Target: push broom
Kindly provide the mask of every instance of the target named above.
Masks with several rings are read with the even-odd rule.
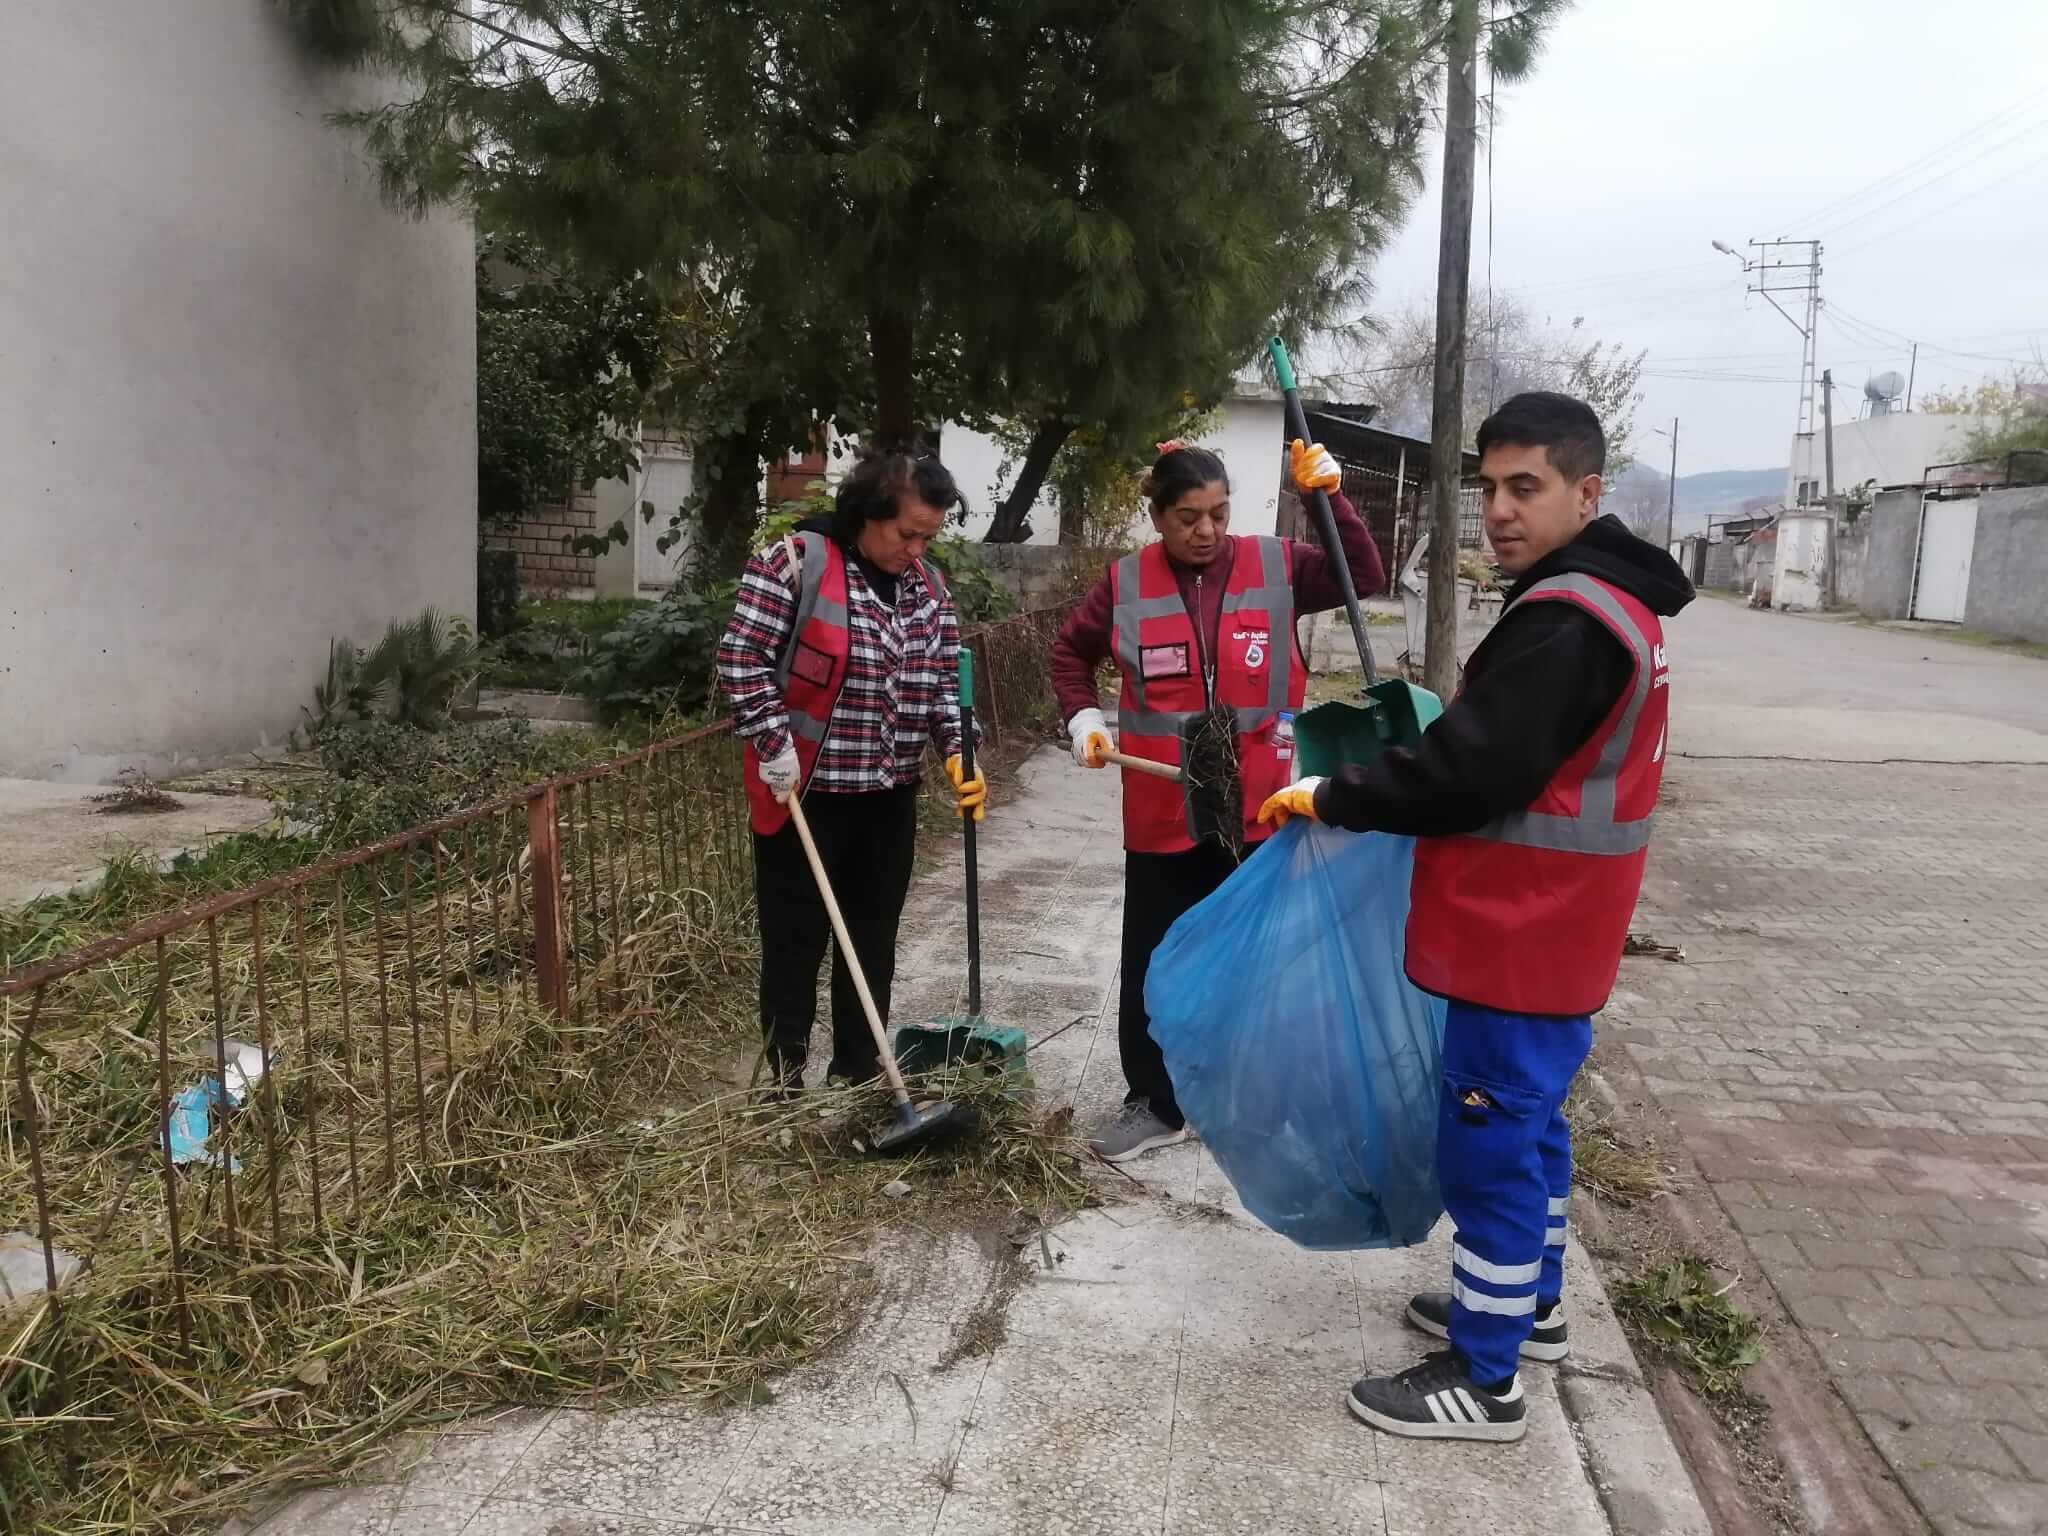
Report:
[[[931,1143],[972,1132],[979,1120],[973,1109],[942,1100],[913,1105],[900,1069],[890,1051],[886,1031],[805,816],[799,792],[793,792],[786,802],[829,918],[838,945],[877,1045],[880,1065],[886,1077],[894,1103],[892,1124],[871,1138],[873,1150],[884,1155],[909,1152]]]

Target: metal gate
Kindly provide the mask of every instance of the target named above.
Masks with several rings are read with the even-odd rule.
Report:
[[[1913,619],[1960,624],[1964,619],[1971,569],[1977,513],[1977,497],[1939,500],[1931,494],[1923,496],[1918,551],[1911,608]]]

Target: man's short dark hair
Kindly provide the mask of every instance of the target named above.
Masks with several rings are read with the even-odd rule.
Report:
[[[1549,463],[1570,483],[1604,471],[1606,441],[1597,413],[1586,402],[1556,391],[1530,391],[1511,397],[1483,422],[1477,433],[1476,448],[1482,456],[1493,446],[1508,445],[1544,448]]]

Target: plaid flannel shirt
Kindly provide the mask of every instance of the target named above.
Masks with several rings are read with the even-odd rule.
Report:
[[[880,791],[919,781],[925,742],[934,741],[943,757],[958,753],[961,734],[957,687],[959,624],[951,598],[935,592],[915,568],[900,579],[893,611],[868,585],[855,559],[845,559],[849,620],[848,670],[810,779],[811,789],[835,794]],[[719,681],[731,704],[738,732],[766,762],[792,745],[786,705],[773,673],[791,641],[797,614],[796,579],[781,541],[751,558],[742,575],[733,617],[716,652]]]

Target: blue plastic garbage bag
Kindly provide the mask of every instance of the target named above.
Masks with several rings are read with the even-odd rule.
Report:
[[[1318,1250],[1402,1246],[1422,1242],[1442,1213],[1435,1154],[1445,1004],[1409,984],[1402,965],[1414,841],[1382,834],[1351,835],[1296,818],[1274,835],[1218,889],[1177,921],[1151,959],[1145,1001],[1182,1110],[1253,1216],[1302,1246]]]

